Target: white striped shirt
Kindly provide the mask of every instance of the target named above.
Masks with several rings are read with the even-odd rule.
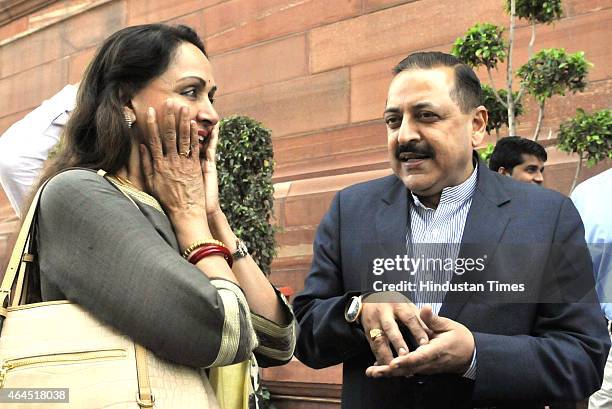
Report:
[[[406,249],[409,257],[436,260],[456,260],[459,254],[460,246],[465,225],[476,187],[477,179],[477,165],[470,177],[460,185],[444,188],[442,191],[440,201],[436,209],[429,208],[422,204],[418,197],[411,193],[413,201],[409,204],[410,212],[410,229],[406,236]],[[423,268],[416,272],[415,279],[418,287],[420,281],[430,281],[436,283],[444,283],[451,280],[454,273],[452,269],[446,270],[430,265],[431,268]],[[445,293],[440,291],[425,291],[413,293],[415,305],[420,308],[427,304],[431,305],[435,314],[439,313]],[[471,379],[475,378],[476,356],[475,350],[469,370],[463,376]]]

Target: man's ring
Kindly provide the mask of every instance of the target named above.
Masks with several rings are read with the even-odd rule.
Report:
[[[370,339],[373,341],[382,336],[383,336],[383,332],[382,330],[378,328],[374,328],[369,331]]]

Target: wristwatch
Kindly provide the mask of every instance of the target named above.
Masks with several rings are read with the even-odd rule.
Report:
[[[248,249],[245,243],[241,239],[237,239],[236,244],[237,249],[232,255],[233,260],[237,260],[246,257],[249,253],[248,254]]]
[[[345,314],[344,312],[345,320],[349,323],[357,323],[359,319],[362,309],[363,305],[362,300],[362,295],[358,296],[353,296],[350,300],[345,309]]]

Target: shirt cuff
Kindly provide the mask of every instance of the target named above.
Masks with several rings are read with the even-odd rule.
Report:
[[[462,375],[465,378],[472,379],[470,380],[475,380],[476,376],[477,361],[476,354],[476,348],[475,346],[470,366],[466,372]]]

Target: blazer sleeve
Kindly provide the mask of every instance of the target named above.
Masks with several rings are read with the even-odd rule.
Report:
[[[103,322],[114,327],[161,357],[177,363],[193,367],[223,366],[248,359],[257,342],[244,294],[236,284],[222,279],[211,279],[185,260],[165,240],[138,208],[106,180],[94,172],[83,170],[69,170],[53,178],[43,190],[38,217],[38,250],[41,276],[62,292],[67,299],[79,304]]]
[[[328,211],[319,225],[313,247],[313,259],[311,269],[306,281],[304,290],[295,298],[293,306],[300,328],[295,355],[305,364],[313,368],[322,368],[335,365],[359,354],[370,351],[363,330],[354,325],[347,323],[344,318],[344,310],[351,297],[356,294],[345,292],[342,276],[342,271],[340,225],[341,221],[340,206],[341,191],[334,198]]]
[[[510,400],[514,399],[533,400],[546,396],[552,401],[576,401],[586,398],[600,388],[605,364],[610,346],[610,340],[605,327],[605,321],[593,290],[594,286],[590,259],[584,239],[584,231],[577,212],[569,199],[565,199],[559,211],[553,245],[548,262],[552,275],[546,284],[561,289],[557,296],[565,297],[566,303],[561,298],[538,304],[532,333],[527,335],[504,335],[474,332],[478,362],[474,394],[474,400]],[[585,286],[590,289],[585,297]]]

